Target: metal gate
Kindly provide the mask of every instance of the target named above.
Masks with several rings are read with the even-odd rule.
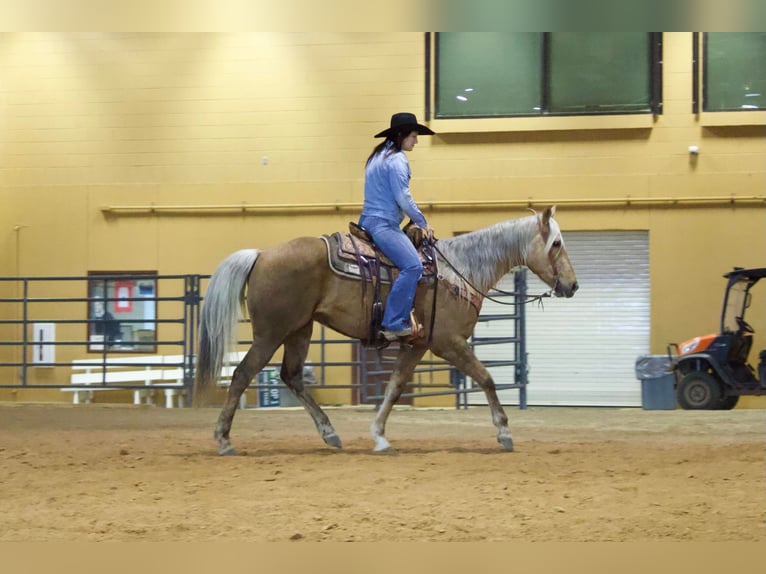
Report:
[[[29,374],[38,374],[40,369],[72,366],[74,360],[88,352],[103,376],[102,386],[106,386],[107,367],[148,367],[156,363],[142,364],[140,355],[148,351],[178,357],[178,361],[164,366],[183,369],[183,383],[187,404],[191,401],[199,313],[207,275],[99,275],[98,280],[135,279],[156,281],[156,290],[150,295],[120,297],[121,303],[150,302],[155,306],[157,316],[123,321],[153,326],[153,337],[132,345],[110,346],[104,342],[95,344],[88,334],[97,321],[89,317],[90,306],[97,300],[117,301],[116,295],[99,298],[71,294],[89,292],[87,285],[95,276],[63,277],[0,277],[0,388],[68,388],[71,384]],[[355,403],[379,403],[382,399],[385,381],[392,371],[395,352],[381,353],[365,348],[356,340],[329,337],[325,328],[321,326],[319,339],[312,339],[312,345],[318,345],[320,360],[312,363],[318,388],[351,388]],[[424,396],[455,395],[455,408],[468,407],[467,394],[481,391],[450,365],[437,358],[425,358],[416,369],[411,385],[403,395],[404,400]],[[514,365],[516,376],[513,384],[498,385],[497,389],[518,389],[520,393],[520,408],[526,408],[526,354],[524,346],[524,306],[516,304],[508,315],[480,315],[479,322],[514,321],[516,335],[513,339],[515,356],[499,361],[485,362],[486,367]],[[348,384],[327,384],[325,370],[332,367],[348,367],[355,382]],[[349,345],[349,361],[328,361],[325,356],[327,348],[338,345]],[[526,294],[526,270],[516,272],[515,301],[523,301]],[[469,342],[473,346],[509,343],[509,337],[474,337]],[[108,388],[141,389],[143,384],[110,384]],[[161,381],[151,385],[153,389],[179,388]],[[448,372],[448,382],[434,382],[434,376]],[[247,349],[251,341],[241,340],[240,348]],[[278,363],[269,363],[268,368],[280,367]],[[260,388],[255,380],[249,388]]]
[[[528,372],[526,342],[526,319],[524,302],[527,298],[527,270],[522,268],[514,271],[514,290],[510,293],[491,293],[492,298],[506,303],[506,313],[484,314],[479,315],[479,324],[500,323],[512,326],[513,336],[481,336],[474,333],[469,341],[472,348],[502,345],[513,350],[503,359],[481,361],[491,373],[494,367],[514,367],[514,383],[496,384],[496,391],[515,389],[519,391],[519,409],[527,409],[527,394]],[[455,395],[455,408],[468,408],[468,393],[484,392],[475,383],[449,364],[438,359],[423,359],[416,368],[409,390],[401,395],[400,402],[405,402],[409,399],[428,396]],[[360,361],[357,378],[360,382],[357,395],[359,403],[378,403],[382,400],[386,382],[393,371],[397,347],[393,345],[384,352],[376,352],[359,346],[357,355]],[[449,371],[449,385],[430,382],[434,374],[440,371]]]
[[[30,368],[71,367],[73,358],[87,352],[93,359],[100,357],[105,377],[108,356],[112,367],[143,365],[128,358],[151,350],[181,357],[177,363],[166,365],[183,368],[184,387],[191,388],[195,339],[200,302],[201,275],[175,275],[125,274],[66,277],[0,277],[0,346],[0,388],[63,388],[69,385],[58,383],[30,383]],[[104,338],[97,341],[90,334],[101,322],[88,316],[93,303],[107,303],[116,301],[128,305],[150,302],[158,311],[153,318],[122,319],[120,323],[149,325],[154,327],[146,330],[156,334],[151,338],[120,345],[112,345]],[[114,281],[153,281],[156,287],[152,296],[91,297],[89,284],[95,281]],[[109,385],[115,388],[134,388],[138,385]],[[75,291],[87,294],[83,296],[64,296]],[[160,389],[168,387],[159,383],[152,387]],[[15,375],[7,376],[10,369]],[[169,295],[158,295],[163,291]]]

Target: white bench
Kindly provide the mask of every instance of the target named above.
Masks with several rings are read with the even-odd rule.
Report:
[[[109,386],[143,382],[144,389],[135,388],[133,392],[134,404],[141,404],[142,397],[147,404],[151,404],[153,391],[151,387],[156,384],[178,388],[164,388],[166,408],[173,408],[175,401],[180,408],[184,394],[184,369],[180,366],[184,361],[184,355],[153,355],[149,356],[111,356],[106,358],[73,360],[72,365],[72,373],[70,377],[70,387],[61,389],[64,392],[73,392],[73,404],[80,404],[81,400],[91,403],[94,392],[117,390],[121,387]]]

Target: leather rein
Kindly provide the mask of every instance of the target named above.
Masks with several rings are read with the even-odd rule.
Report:
[[[530,303],[536,301],[542,302],[543,298],[553,297],[554,288],[546,292],[538,295],[533,295],[521,302],[514,301],[510,302],[501,300],[491,296],[490,294],[486,293],[479,289],[461,273],[456,268],[444,255],[438,248],[435,241],[430,245],[439,255],[443,261],[447,264],[458,277],[483,297],[498,304],[516,306]],[[495,288],[491,292],[505,296],[516,296],[516,293]]]

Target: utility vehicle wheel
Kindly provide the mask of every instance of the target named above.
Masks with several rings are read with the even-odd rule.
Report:
[[[692,410],[712,410],[717,408],[721,401],[722,395],[722,390],[719,381],[713,376],[704,372],[691,372],[683,377],[678,384],[676,392],[678,402],[683,409]]]
[[[734,408],[738,402],[740,396],[736,395],[731,396],[727,396],[722,398],[718,404],[717,409],[722,410],[730,410]]]

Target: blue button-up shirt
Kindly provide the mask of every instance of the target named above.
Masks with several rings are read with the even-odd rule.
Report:
[[[398,226],[403,220],[406,214],[417,225],[421,227],[427,227],[426,219],[415,202],[410,192],[409,185],[411,174],[409,165],[405,152],[392,149],[394,144],[390,141],[384,149],[373,157],[367,165],[365,175],[364,202],[362,212],[363,217],[375,217],[387,220]]]

